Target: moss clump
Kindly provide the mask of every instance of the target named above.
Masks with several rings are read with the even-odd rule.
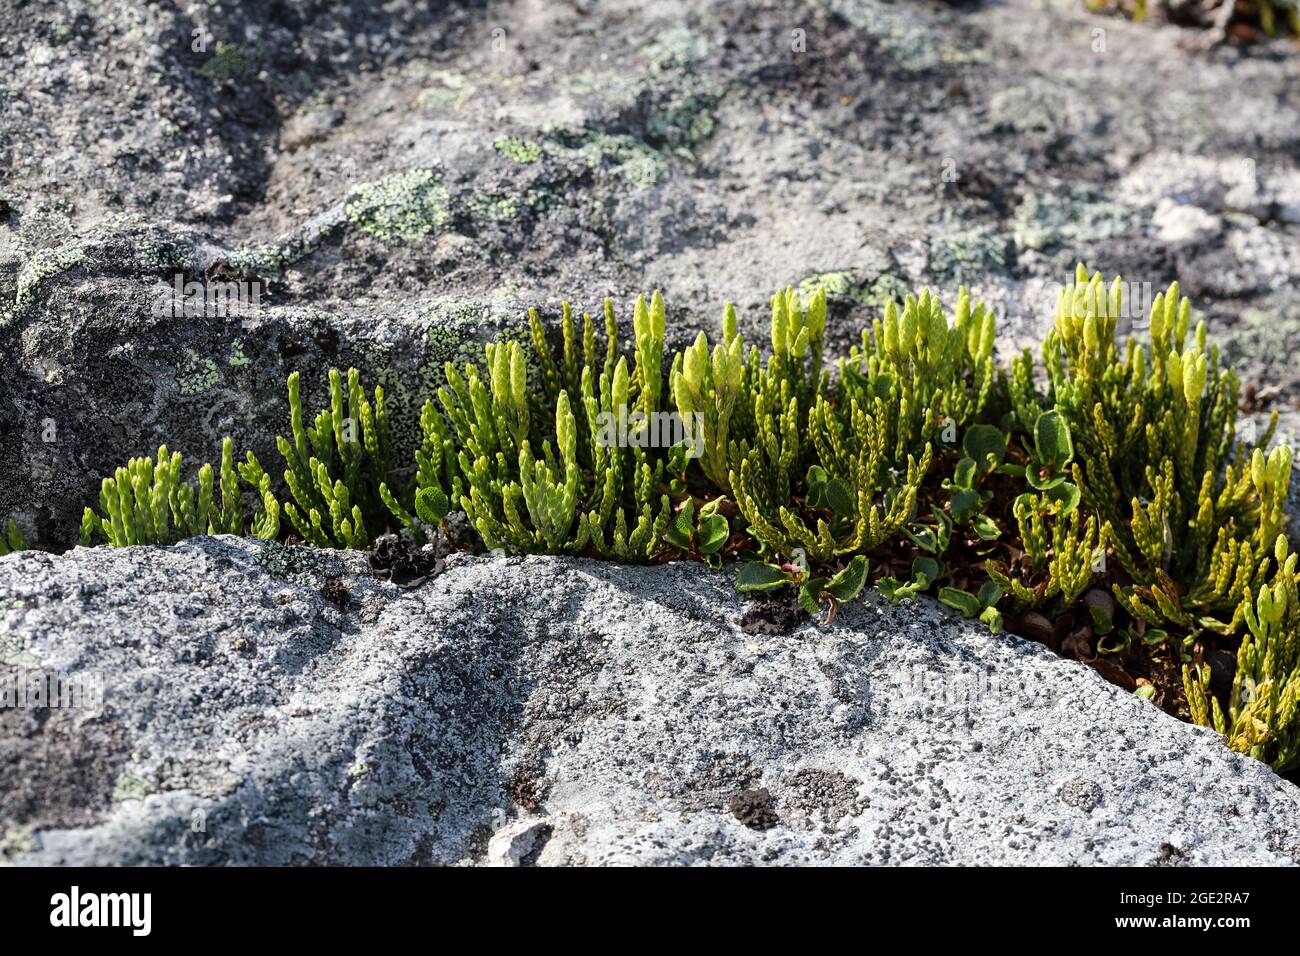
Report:
[[[345,218],[366,233],[384,240],[418,241],[449,220],[449,192],[442,182],[441,174],[432,169],[418,169],[392,175],[354,188],[345,201]]]

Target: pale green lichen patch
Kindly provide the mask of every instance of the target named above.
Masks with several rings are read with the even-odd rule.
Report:
[[[112,796],[114,802],[131,799],[140,800],[152,792],[152,788],[148,781],[126,769],[121,773],[115,784]]]
[[[540,145],[534,141],[513,136],[502,136],[497,139],[494,144],[495,149],[503,155],[521,164],[530,164],[535,163],[541,158],[542,152]]]
[[[951,231],[945,230],[930,240],[928,271],[944,284],[968,283],[983,275],[1003,271],[1006,263],[1006,242],[1004,237],[990,226],[975,226],[967,229]]]
[[[192,396],[202,394],[211,390],[221,381],[221,374],[217,363],[210,358],[200,355],[192,349],[185,349],[183,360],[175,379],[178,391],[183,396]]]
[[[853,273],[844,271],[819,274],[807,277],[799,283],[799,291],[805,301],[810,300],[820,289],[828,295],[855,296],[859,293],[859,287],[855,280]]]
[[[357,186],[349,193],[345,206],[345,215],[348,221],[363,231],[380,239],[414,241],[421,239],[450,219],[449,194],[438,171],[425,168],[395,174],[374,182]]]
[[[231,355],[227,358],[227,364],[233,367],[241,367],[251,364],[251,361],[244,352],[242,339],[235,339],[232,345]]]
[[[229,255],[228,264],[238,273],[274,279],[281,277],[287,268],[315,252],[325,237],[330,234],[344,221],[342,210],[336,207],[324,216],[280,235],[272,241],[244,247]]]
[[[720,90],[716,83],[702,75],[696,68],[711,54],[712,45],[708,38],[697,32],[680,27],[661,32],[647,51],[650,56],[649,84],[652,95],[652,102],[645,128],[645,140],[687,158],[692,158],[695,147],[712,134],[715,128],[714,110],[720,97]]]
[[[437,113],[453,113],[459,110],[474,92],[475,86],[463,74],[445,70],[432,70],[427,74],[432,85],[421,92],[416,98],[416,108]]]
[[[47,281],[83,263],[86,258],[85,249],[77,243],[58,247],[38,250],[24,265],[18,276],[15,305],[17,310],[21,310],[31,305]]]
[[[469,202],[469,211],[476,217],[501,222],[513,220],[519,213],[521,204],[520,197],[486,193],[481,193],[473,196]]]
[[[270,576],[306,586],[314,586],[319,583],[320,577],[328,572],[340,573],[343,568],[332,555],[314,548],[271,542],[257,557],[256,562],[265,574]]]
[[[228,265],[238,273],[273,279],[280,278],[288,267],[314,253],[326,239],[347,223],[344,204],[338,203],[321,214],[281,234],[271,241],[243,247],[228,256]]]
[[[467,205],[470,213],[477,218],[491,221],[504,222],[512,221],[526,208],[538,214],[545,214],[562,203],[562,197],[553,190],[545,187],[527,190],[522,196],[496,193],[479,193],[471,197]]]
[[[30,668],[40,667],[42,662],[30,649],[29,642],[19,636],[9,629],[7,618],[10,611],[20,610],[28,606],[15,599],[2,599],[0,603],[0,665],[11,667]]]
[[[1052,193],[1030,193],[1016,209],[1013,239],[1020,248],[1042,250],[1063,244],[1080,245],[1127,234],[1135,228],[1134,214],[1120,205],[1099,198],[1080,188],[1071,188]]]
[[[1005,127],[1024,133],[1037,132],[1050,133],[1060,129],[1068,112],[1068,102],[1065,96],[1058,88],[1045,81],[1025,86],[1014,86],[1000,89],[989,98],[988,117],[994,127]]]
[[[258,276],[277,277],[281,275],[284,268],[298,259],[286,254],[285,247],[277,242],[268,242],[246,247],[236,251],[229,257],[228,261],[231,267],[239,272]]]
[[[640,140],[630,135],[613,135],[595,132],[578,132],[555,126],[547,126],[542,149],[555,156],[577,160],[594,170],[603,170],[620,177],[636,189],[648,188],[669,175],[668,163],[658,152]]]
[[[863,291],[862,301],[870,305],[883,308],[889,303],[903,303],[911,291],[909,285],[902,279],[890,273],[885,273],[873,281],[868,288]]]
[[[140,262],[151,269],[161,270],[180,270],[189,268],[192,261],[192,250],[189,246],[173,240],[164,239],[141,241],[138,250]]]
[[[1300,313],[1284,301],[1274,308],[1247,310],[1241,323],[1217,330],[1225,360],[1245,372],[1243,379],[1247,385],[1258,385],[1262,380],[1278,384],[1283,395],[1300,401],[1300,373],[1294,359],[1296,343],[1300,341]]]
[[[909,286],[901,279],[889,273],[885,273],[869,281],[859,281],[852,272],[836,271],[814,275],[806,278],[799,283],[800,294],[807,302],[820,290],[829,296],[839,296],[877,308],[882,308],[891,302],[901,303],[910,291]]]
[[[445,365],[449,362],[461,369],[467,362],[482,363],[484,337],[475,331],[481,329],[487,309],[479,303],[467,302],[449,306],[437,320],[429,325],[426,332],[424,355],[417,370],[420,383],[418,396],[413,396],[412,404],[417,412],[425,399],[435,396],[438,390],[446,385]],[[504,342],[515,341],[524,346],[530,370],[536,368],[536,359],[533,353],[527,328],[521,325],[500,330],[491,337],[493,341]]]
[[[535,189],[530,189],[524,198],[524,203],[539,214],[544,214],[564,203],[563,197],[552,189],[545,187],[540,187]]]
[[[6,830],[0,838],[0,859],[7,863],[13,863],[18,861],[26,855],[39,849],[39,845],[34,836],[34,831],[32,827],[14,827]]]
[[[919,14],[908,7],[899,7],[876,0],[858,0],[854,3],[832,2],[829,7],[854,26],[868,33],[890,54],[898,65],[909,71],[931,70],[942,63],[961,64],[991,62],[993,54],[990,50],[954,44],[926,23]]]
[[[594,144],[600,153],[613,153],[618,165],[632,159],[629,180],[639,187],[647,183],[647,152],[663,165],[668,155],[693,160],[696,147],[716,130],[716,107],[723,91],[707,67],[716,47],[711,37],[681,26],[658,33],[645,48],[646,69],[633,72],[579,71],[565,75],[560,82],[565,91],[580,97],[597,97],[628,117],[631,134],[566,131],[568,138],[558,141],[561,147],[580,147]],[[655,170],[655,178],[664,178],[666,167]]]

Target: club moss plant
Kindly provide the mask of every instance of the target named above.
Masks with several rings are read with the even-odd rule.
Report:
[[[951,315],[929,291],[888,305],[846,356],[825,356],[826,295],[820,287],[805,301],[791,288],[772,296],[767,355],[743,340],[734,309],[726,307],[717,341],[704,334],[665,361],[666,309],[661,295],[636,299],[628,328],[606,300],[602,322],[563,307],[557,330],[530,312],[532,356],[518,341],[488,344],[480,363],[447,364],[445,387],[421,411],[422,442],[411,463],[392,461],[383,389],[368,393],[355,370],[329,374],[329,404],[307,424],[295,372],[289,379],[290,436],[278,438],[284,481],[275,481],[251,453],[238,467],[227,439],[218,476],[205,464],[194,486],[184,481],[179,453],[135,459],[102,484],[100,510],[86,509],[83,543],[160,544],[205,531],[301,540],[321,547],[366,548],[382,533],[404,529],[423,541],[456,509],[487,547],[517,553],[571,554],[643,562],[740,559],[736,584],[742,591],[790,591],[808,612],[826,622],[871,581],[893,602],[927,594],[994,629],[1009,626],[1131,682],[1166,709],[1220,730],[1233,747],[1285,770],[1300,764],[1300,608],[1295,557],[1284,533],[1291,449],[1268,449],[1276,420],[1257,444],[1236,439],[1238,387],[1176,283],[1153,301],[1147,333],[1117,341],[1124,287],[1080,268],[1061,293],[1039,356],[1027,350],[1001,369],[994,362],[994,314],[961,290]],[[1226,649],[1238,662],[1230,687],[1212,685],[1208,659]],[[661,427],[671,412],[689,431],[666,442]],[[22,544],[12,525],[6,549]]]
[[[233,458],[233,441],[224,439],[219,483],[214,486],[213,466],[205,463],[198,471],[198,489],[182,479],[183,454],[169,451],[165,445],[159,448],[156,457],[132,458],[127,465],[116,470],[114,477],[102,479],[99,512],[87,506],[82,520],[81,543],[86,546],[103,541],[113,546],[164,545],[198,534],[227,533],[241,535],[245,533],[245,511]],[[252,521],[252,531],[272,538],[279,530],[272,525],[276,507],[265,484],[261,485],[265,503]]]

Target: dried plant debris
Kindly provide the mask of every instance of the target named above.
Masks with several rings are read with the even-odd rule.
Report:
[[[417,548],[397,534],[385,534],[378,538],[366,557],[375,576],[404,588],[415,588],[444,571],[445,561],[431,549],[426,547]]]

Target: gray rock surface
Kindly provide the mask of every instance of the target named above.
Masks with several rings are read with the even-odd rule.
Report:
[[[1300,791],[1258,762],[1229,752],[1215,733],[1183,724],[1035,644],[975,628],[929,601],[893,608],[874,595],[843,608],[831,626],[820,630],[803,619],[788,633],[768,633],[728,579],[691,565],[639,568],[564,559],[454,556],[443,575],[410,592],[369,577],[362,556],[288,548],[229,538],[199,538],[174,547],[17,554],[0,560],[0,653],[6,663],[104,679],[102,707],[0,710],[0,746],[9,783],[0,794],[0,854],[20,864],[805,864],[1292,864],[1300,862]]]
[[[752,333],[762,325],[768,295],[776,286],[824,284],[832,293],[832,336],[842,345],[903,289],[931,285],[951,300],[962,283],[1000,310],[1004,352],[1038,340],[1048,326],[1058,284],[1079,259],[1154,291],[1179,278],[1265,410],[1280,409],[1288,437],[1300,434],[1300,281],[1300,140],[1293,49],[1286,43],[1198,50],[1189,31],[1092,15],[1060,2],[685,2],[425,4],[414,0],[337,4],[329,0],[44,4],[0,2],[0,169],[0,508],[46,546],[68,545],[103,472],[161,444],[210,461],[227,433],[278,472],[272,437],[287,427],[283,381],[295,369],[318,400],[326,368],[354,363],[386,388],[409,430],[447,360],[474,354],[482,339],[516,333],[528,305],[553,318],[562,298],[595,312],[608,294],[626,311],[635,292],[663,288],[681,338],[715,326],[728,299]],[[155,316],[177,274],[186,281],[244,279],[265,290],[252,315]]]

